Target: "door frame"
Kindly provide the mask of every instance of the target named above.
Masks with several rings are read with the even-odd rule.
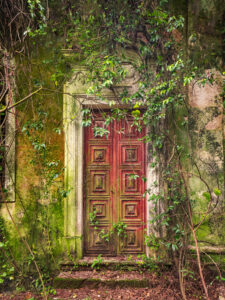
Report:
[[[84,131],[82,126],[81,107],[102,108],[109,109],[108,105],[94,96],[89,96],[85,93],[88,87],[82,79],[85,75],[85,68],[79,66],[71,80],[64,85],[63,102],[64,143],[64,164],[65,168],[64,177],[64,183],[65,189],[68,193],[64,203],[64,244],[66,253],[74,255],[77,258],[82,258],[84,251],[83,239],[84,231],[83,217],[84,215],[83,181],[84,149]],[[146,189],[156,194],[159,193],[159,174],[158,170],[159,166],[157,164],[154,168],[150,167],[151,163],[155,161],[150,154],[151,144],[147,142],[146,149],[146,179]],[[151,201],[146,201],[146,223],[147,235],[151,232],[157,233],[150,224],[151,219],[156,215],[153,209],[154,205]],[[104,96],[110,100],[116,100],[111,91],[106,90]],[[149,248],[146,246],[146,255],[149,255]],[[129,88],[129,85],[125,86]]]

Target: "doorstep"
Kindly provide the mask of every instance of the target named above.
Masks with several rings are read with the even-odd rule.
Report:
[[[74,289],[81,288],[87,286],[91,288],[97,288],[100,286],[105,286],[109,288],[120,287],[131,287],[140,288],[149,287],[153,287],[150,279],[152,275],[148,272],[118,270],[114,271],[110,270],[102,270],[101,270],[71,271],[62,272],[54,279],[53,284],[54,288],[67,289]]]
[[[106,257],[100,256],[102,257],[85,257],[82,259],[71,261],[73,260],[67,261],[62,261],[60,264],[60,269],[63,271],[87,270],[93,270],[93,262],[100,269],[121,270],[121,269],[126,270],[138,270],[143,263],[142,259],[136,256],[128,256]]]

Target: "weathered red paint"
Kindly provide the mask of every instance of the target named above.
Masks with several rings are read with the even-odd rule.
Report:
[[[109,133],[108,137],[94,136],[93,129],[94,126],[100,127],[105,126],[103,117],[99,114],[95,114],[93,123],[90,127],[85,129],[85,172],[84,176],[85,184],[85,209],[85,237],[84,242],[85,254],[94,255],[101,253],[105,255],[113,255],[133,253],[143,253],[144,249],[145,208],[145,199],[143,195],[145,191],[145,182],[141,179],[145,174],[145,144],[139,140],[145,133],[144,128],[141,133],[131,126],[132,120],[128,118],[120,121],[115,121],[108,126]],[[122,222],[126,224],[126,237],[119,237],[115,234],[110,236],[110,241],[108,242],[103,239],[100,233],[103,230],[109,233],[113,223]],[[92,225],[89,220],[89,213],[93,212],[95,209],[97,225]],[[135,179],[130,175],[138,175]]]

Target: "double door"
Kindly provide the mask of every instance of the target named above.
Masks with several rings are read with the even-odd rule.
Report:
[[[84,218],[84,226],[85,230],[84,243],[85,255],[95,255],[102,254],[108,256],[112,256],[124,254],[144,253],[145,206],[145,197],[143,196],[145,191],[145,145],[141,139],[145,133],[144,128],[140,133],[132,123],[132,119],[128,117],[118,121],[113,121],[109,126],[105,126],[104,118],[99,114],[96,113],[93,117],[94,119],[91,126],[85,129],[85,142],[84,193],[84,209],[85,213]],[[101,136],[101,134],[95,134],[95,127],[100,128],[104,128],[108,134]]]

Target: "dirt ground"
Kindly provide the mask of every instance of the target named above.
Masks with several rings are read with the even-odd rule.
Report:
[[[168,272],[161,275],[156,275],[154,272],[149,275],[154,287],[148,288],[118,288],[120,287],[110,288],[102,286],[92,290],[90,287],[85,287],[78,289],[56,289],[54,294],[49,294],[48,299],[56,300],[65,299],[73,300],[74,299],[93,300],[98,299],[121,299],[125,300],[130,299],[136,299],[167,300],[181,300],[182,298],[179,287],[179,281],[173,274]],[[187,299],[190,300],[201,300],[205,299],[204,294],[200,286],[200,281],[196,278],[188,278],[185,284]],[[207,284],[210,300],[225,300],[225,284],[221,283],[214,279],[207,277]],[[12,291],[10,292],[6,292],[0,293],[0,300],[37,300],[44,299],[43,295],[31,292],[20,292]],[[108,277],[107,273],[105,276]]]
[[[87,287],[74,290],[57,289],[55,295],[49,295],[48,299],[60,300],[61,299],[81,299],[85,300],[106,299],[138,299],[142,300],[146,299],[157,300],[181,300],[182,298],[180,293],[178,289],[172,288],[167,288],[159,287],[148,289],[150,288],[121,288],[107,289],[103,287],[96,289],[90,289]],[[6,300],[10,299],[13,300],[35,300],[44,299],[44,297],[30,292],[22,293],[10,292],[12,293],[6,293],[0,294],[0,300]],[[187,295],[187,299],[190,300],[205,299],[201,291],[197,291],[197,295],[195,290],[195,293]],[[218,290],[212,290],[211,288],[210,297],[211,300],[219,300]],[[225,299],[224,297],[220,299]]]

